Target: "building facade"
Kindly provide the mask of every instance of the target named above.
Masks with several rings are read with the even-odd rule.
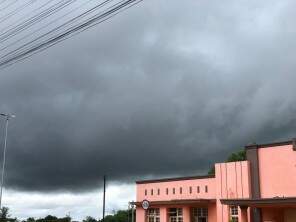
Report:
[[[137,200],[132,204],[136,205],[136,222],[227,222],[231,221],[236,222],[296,222],[296,140],[276,143],[246,146],[247,160],[243,161],[227,163],[219,163],[215,164],[215,175],[211,176],[199,176],[136,181],[137,195]],[[150,206],[147,208],[142,206],[143,201]]]

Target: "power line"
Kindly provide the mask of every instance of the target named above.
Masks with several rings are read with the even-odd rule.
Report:
[[[113,0],[107,0],[71,19],[61,25],[38,37],[30,41],[11,51],[0,57],[0,68],[4,68],[28,58],[35,54],[45,50],[82,32],[99,24],[108,20],[114,16],[135,5],[139,3],[144,0],[123,0],[114,4],[106,9],[102,11],[97,13],[90,17],[85,19],[77,24],[79,20],[94,11],[100,8]],[[65,30],[61,30],[70,25],[72,26]]]
[[[70,14],[79,9],[85,5],[89,4],[89,3],[94,0],[89,0],[85,2],[84,2],[75,8],[66,13],[61,16],[60,16],[46,24],[35,30],[16,40],[7,45],[7,46],[0,48],[0,52],[10,47],[15,45],[20,42],[26,38],[31,36],[37,33],[43,29],[49,27],[49,25],[50,25],[65,17]]]
[[[0,11],[2,11],[8,8],[13,5],[18,1],[20,0],[15,0],[11,2],[9,2],[11,3],[5,6],[5,7],[0,9]]]
[[[0,18],[0,24],[7,20],[18,13],[22,11],[20,10],[22,10],[28,6],[29,6],[36,2],[38,0],[30,0],[30,1],[22,5],[11,12],[1,17]]]
[[[0,43],[2,43],[15,36],[21,32],[28,29],[29,28],[33,25],[36,24],[46,18],[61,10],[70,4],[78,0],[63,0],[58,3],[54,5],[47,10],[44,11],[38,15],[30,18],[23,23],[4,32],[5,33],[0,34]]]

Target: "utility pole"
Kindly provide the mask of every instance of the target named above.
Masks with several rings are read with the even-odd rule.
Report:
[[[105,218],[105,202],[106,188],[106,177],[104,174],[104,180],[103,184],[104,182],[103,187],[103,217],[102,222],[104,222]]]
[[[134,222],[134,207],[135,206],[131,205],[131,215],[132,213],[131,218],[131,222]]]
[[[5,168],[6,160],[6,156],[7,142],[8,126],[10,118],[14,118],[16,116],[14,115],[7,114],[1,113],[0,112],[0,116],[1,116],[5,117],[6,121],[5,125],[5,129],[4,144],[3,156],[2,169],[1,181],[0,196],[0,211],[2,208],[2,196],[4,181]]]

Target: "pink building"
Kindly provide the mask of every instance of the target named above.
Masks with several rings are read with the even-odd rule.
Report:
[[[275,143],[246,146],[247,160],[245,161],[226,163],[219,163],[215,164],[215,176],[199,176],[137,181],[137,199],[134,203],[136,206],[136,222],[227,222],[231,221],[238,222],[296,222],[296,140]],[[148,209],[144,209],[142,205],[144,200],[148,201],[149,205]]]

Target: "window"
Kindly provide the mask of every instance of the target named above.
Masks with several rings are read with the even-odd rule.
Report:
[[[231,206],[230,209],[230,220],[233,222],[238,222],[239,221],[238,218],[238,207],[236,206]]]
[[[169,192],[169,189],[167,187],[166,189],[166,193],[168,196]]]
[[[197,186],[197,193],[200,193],[200,188],[201,187]]]
[[[158,195],[160,195],[160,189],[158,189],[157,192]]]
[[[145,196],[147,196],[147,190],[145,188]]]
[[[192,192],[192,187],[190,185],[189,190],[190,195]]]
[[[173,194],[175,194],[175,188],[173,188]]]
[[[179,190],[180,194],[182,194],[182,188],[181,186]]]
[[[153,197],[153,189],[151,189],[151,194]]]
[[[208,186],[206,184],[205,189],[205,193],[208,193]]]
[[[183,215],[182,208],[170,208],[169,211],[169,222],[183,222]]]
[[[147,210],[147,222],[160,222],[160,212],[159,208],[151,208]]]
[[[208,209],[206,208],[193,208],[193,213],[194,221],[197,222],[207,222],[208,220]]]

